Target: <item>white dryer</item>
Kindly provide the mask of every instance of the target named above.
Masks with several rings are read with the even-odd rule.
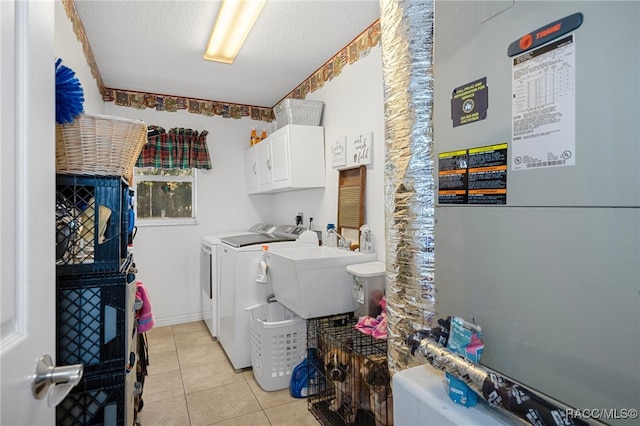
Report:
[[[256,279],[258,268],[262,255],[262,246],[266,245],[270,248],[295,248],[304,245],[318,244],[316,242],[303,242],[297,239],[303,234],[306,228],[290,225],[280,225],[272,234],[242,235],[221,238],[221,243],[219,247],[219,287],[217,311],[218,319],[218,339],[234,368],[238,370],[251,366],[250,335],[250,320],[248,308],[260,303],[264,303],[273,293],[273,286],[269,279],[264,283],[258,283]]]
[[[218,257],[220,240],[226,237],[242,235],[249,235],[270,234],[276,230],[276,226],[268,223],[256,223],[247,230],[231,231],[223,232],[216,234],[204,236],[201,241],[200,264],[201,302],[202,317],[213,337],[217,337],[218,333],[217,328],[217,297],[218,293],[217,284],[219,280],[219,276]]]

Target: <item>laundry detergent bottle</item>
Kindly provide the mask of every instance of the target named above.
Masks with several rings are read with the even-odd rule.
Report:
[[[373,236],[369,225],[366,224],[360,227],[360,234],[359,245],[361,253],[374,253],[373,244]]]
[[[337,237],[335,233],[335,226],[333,223],[329,223],[326,227],[325,239],[326,241],[325,245],[329,247],[337,247]]]

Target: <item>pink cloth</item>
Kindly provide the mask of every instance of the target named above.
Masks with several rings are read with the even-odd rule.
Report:
[[[386,302],[384,298],[380,300],[380,305],[382,308],[381,314],[376,317],[364,316],[360,318],[354,328],[377,339],[386,339],[387,335],[387,321]]]
[[[142,307],[136,311],[136,318],[138,321],[138,333],[144,333],[152,329],[154,325],[154,319],[152,311],[149,297],[147,291],[142,282],[138,281],[136,283],[136,300],[140,300],[142,303]]]

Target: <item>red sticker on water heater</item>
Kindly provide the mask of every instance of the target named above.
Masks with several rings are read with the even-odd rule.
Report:
[[[529,33],[524,35],[519,39],[510,44],[507,52],[509,57],[514,56],[553,40],[578,28],[583,23],[583,17],[582,13],[576,13],[539,28]]]

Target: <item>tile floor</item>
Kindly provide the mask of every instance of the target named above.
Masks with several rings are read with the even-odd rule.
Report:
[[[145,381],[143,394],[144,408],[138,415],[142,426],[200,426],[211,425],[292,426],[319,425],[318,421],[308,409],[306,399],[297,399],[290,397],[288,389],[271,392],[263,391],[255,380],[250,369],[236,373],[218,342],[212,338],[203,321],[156,328],[147,333],[149,352],[149,373]]]

